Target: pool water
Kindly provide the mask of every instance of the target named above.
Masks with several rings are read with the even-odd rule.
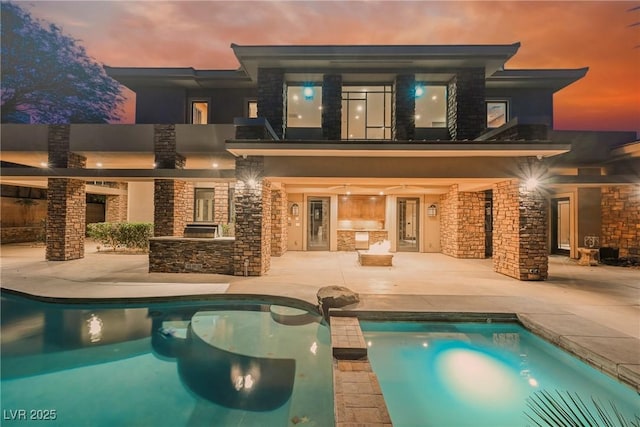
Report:
[[[379,379],[394,427],[437,426],[511,427],[536,425],[526,414],[540,421],[526,401],[544,391],[549,391],[555,399],[559,393],[567,400],[567,392],[583,401],[593,411],[597,410],[590,399],[594,397],[609,414],[615,416],[610,401],[628,421],[639,422],[640,398],[637,393],[515,324],[441,323],[415,322],[360,322],[368,347],[370,362]]]
[[[64,305],[43,303],[4,294],[1,301],[1,401],[3,426],[33,424],[71,426],[289,426],[301,423],[305,426],[334,426],[330,344],[329,330],[318,315],[295,308],[258,302],[228,302],[158,303],[143,305]]]

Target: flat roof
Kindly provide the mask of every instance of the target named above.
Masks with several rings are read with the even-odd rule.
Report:
[[[487,76],[504,67],[504,63],[516,53],[520,46],[518,42],[505,45],[281,45],[273,46],[251,45],[241,46],[232,42],[231,46],[243,70],[253,79],[257,79],[257,69],[263,67],[272,67],[303,70],[336,69],[357,69],[363,71],[372,69],[401,70],[427,68],[485,67]]]
[[[487,88],[546,88],[551,89],[555,92],[567,86],[584,77],[590,68],[587,67],[573,69],[519,69],[499,70],[485,80]]]

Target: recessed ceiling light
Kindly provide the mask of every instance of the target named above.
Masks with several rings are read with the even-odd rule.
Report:
[[[96,165],[96,167],[101,168],[103,167],[103,164],[101,162],[97,162]]]
[[[212,166],[214,168],[218,168],[219,164],[217,163],[213,163]]]
[[[40,162],[40,166],[44,168],[48,167],[48,163],[46,162]]]

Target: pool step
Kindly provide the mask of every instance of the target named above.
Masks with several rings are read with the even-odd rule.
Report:
[[[332,355],[337,359],[344,359],[349,360],[362,359],[367,357],[367,347],[360,326],[358,319],[355,317],[340,317],[330,316]]]

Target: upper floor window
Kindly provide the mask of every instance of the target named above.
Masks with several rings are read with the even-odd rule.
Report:
[[[212,188],[196,188],[194,191],[194,222],[214,222],[214,200],[215,190]]]
[[[257,118],[258,116],[258,109],[257,100],[248,100],[247,103],[247,117],[250,118]]]
[[[198,100],[192,100],[191,103],[191,124],[208,124],[208,115],[209,105],[208,101]]]
[[[418,82],[415,89],[415,126],[419,128],[442,128],[447,126],[447,111],[446,86],[426,85]]]
[[[322,87],[309,85],[289,85],[287,88],[287,118],[286,127],[309,128],[320,128],[322,120]]]
[[[508,120],[508,101],[486,101],[487,121],[487,128],[496,128],[501,126],[505,124]]]
[[[391,139],[392,90],[391,85],[368,85],[366,86],[343,86],[342,91],[342,139]]]

